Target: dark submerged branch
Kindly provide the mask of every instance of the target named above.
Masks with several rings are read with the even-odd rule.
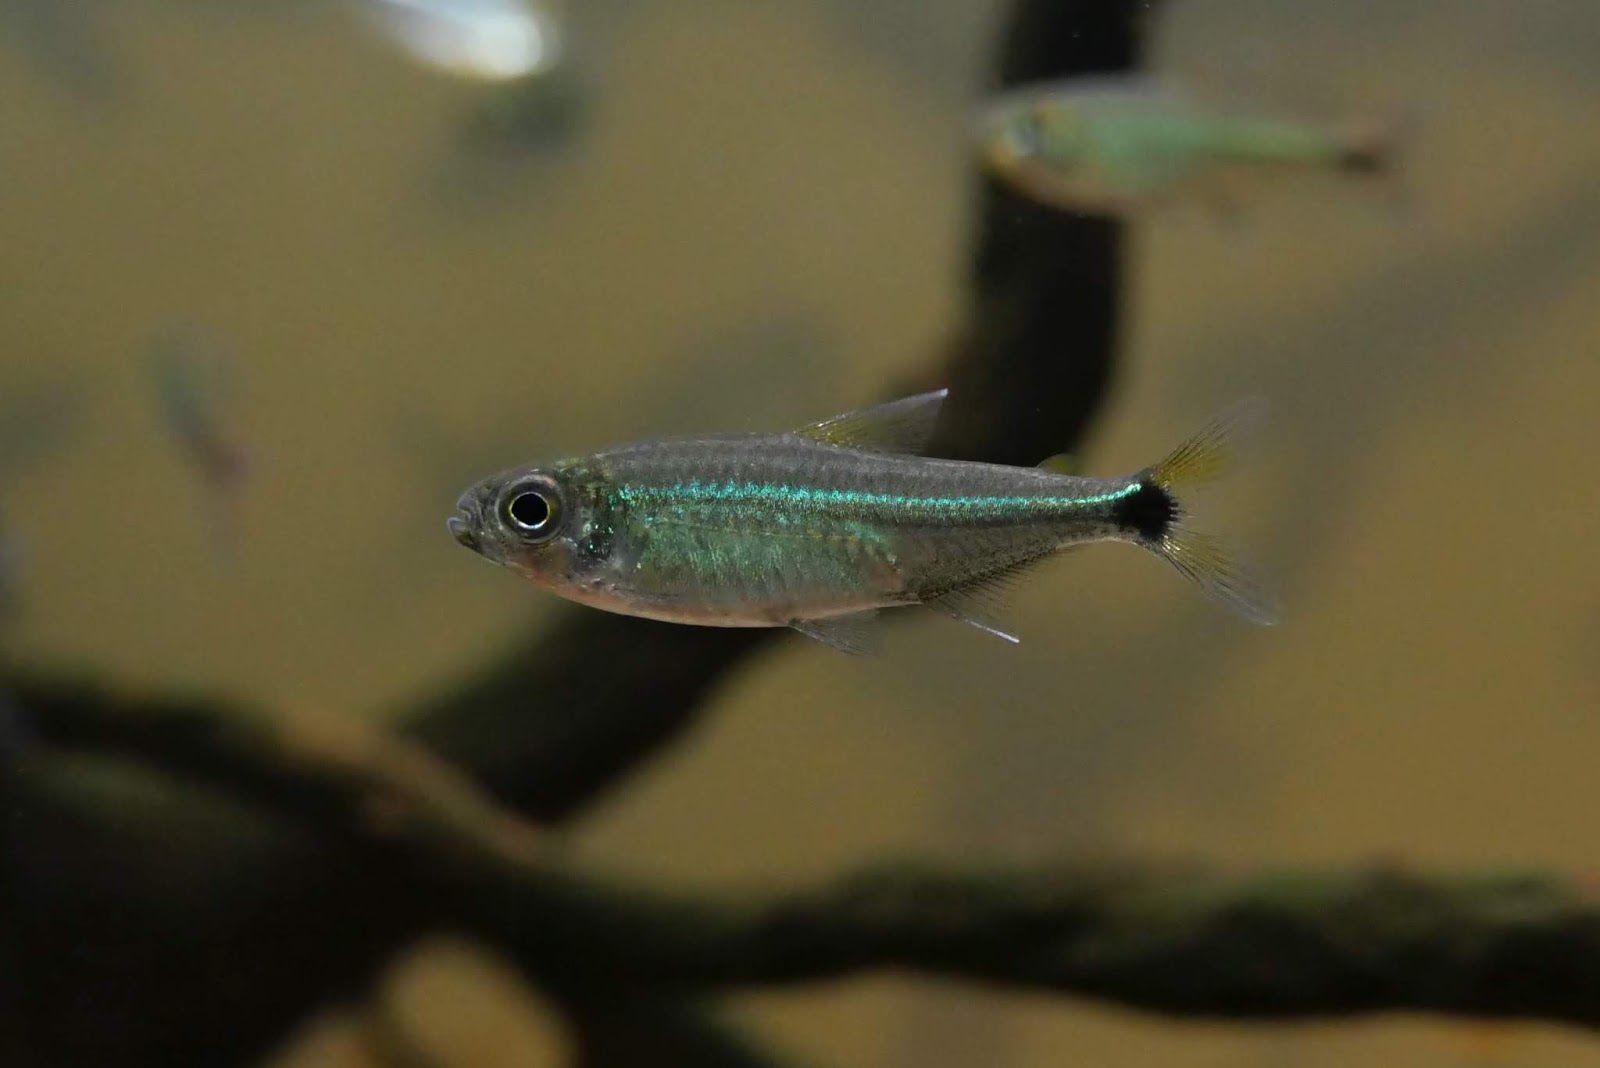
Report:
[[[415,925],[395,897],[372,893],[382,877],[338,842],[299,829],[224,790],[152,768],[147,761],[107,753],[65,752],[37,742],[0,762],[0,1057],[0,1064],[48,1064],[55,1068],[247,1063],[277,1044],[293,1024],[330,1000],[356,991]]]
[[[423,704],[407,716],[409,735],[471,774],[502,801],[542,823],[563,822],[695,724],[721,680],[759,647],[781,636],[776,631],[696,629],[569,607],[547,628],[521,638],[483,670]]]
[[[769,1050],[751,1040],[701,1006],[675,998],[645,996],[578,1002],[569,1009],[577,1041],[576,1068],[703,1068],[782,1068],[785,1063]]]
[[[275,717],[199,699],[136,696],[77,681],[22,674],[0,679],[0,685],[27,714],[29,732],[56,746],[110,751],[237,793],[313,831],[368,843],[383,843],[432,860],[469,857],[517,861],[534,856],[539,835],[529,824],[494,805],[474,784],[425,749],[360,721],[333,717]]]
[[[649,984],[740,986],[821,980],[888,968],[958,979],[1053,990],[1179,1016],[1245,1020],[1296,1019],[1407,1011],[1486,1018],[1536,1018],[1593,1028],[1600,1025],[1600,901],[1564,880],[1535,874],[1433,875],[1391,869],[1227,875],[1186,865],[1091,863],[1030,870],[963,872],[913,866],[883,869],[805,893],[785,894],[764,902],[662,910],[645,931],[635,909],[613,917],[629,932],[630,956]]]
[[[561,868],[535,847],[533,831],[462,784],[411,792],[396,804],[391,768],[428,760],[404,742],[374,736],[354,749],[384,757],[351,759],[351,748],[302,744],[269,723],[239,730],[235,715],[181,702],[137,701],[95,690],[21,678],[12,682],[43,741],[135,755],[177,773],[203,772],[231,794],[178,777],[160,784],[168,799],[155,807],[118,800],[124,835],[167,854],[155,871],[195,871],[195,889],[212,889],[224,871],[266,872],[312,857],[324,913],[381,895],[408,905],[357,927],[355,940],[318,928],[319,937],[373,954],[390,940],[443,928],[481,936],[569,1004],[594,1058],[609,1048],[602,1023],[614,1012],[683,1028],[741,1060],[743,1045],[717,1032],[686,999],[729,988],[817,981],[888,969],[1082,995],[1175,1015],[1235,1019],[1286,1019],[1396,1011],[1546,1020],[1600,1027],[1600,900],[1561,879],[1534,875],[1432,876],[1395,869],[1229,875],[1194,866],[1103,862],[1018,870],[956,871],[921,864],[884,867],[807,891],[701,897],[643,891]],[[12,809],[88,812],[120,795],[55,802],[62,777],[23,775],[10,782]],[[33,901],[39,923],[50,924],[51,901]],[[158,847],[144,839],[158,828],[168,833]],[[327,834],[344,864],[329,860]]]

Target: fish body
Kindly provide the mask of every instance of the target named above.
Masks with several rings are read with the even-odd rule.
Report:
[[[1232,197],[1251,179],[1285,171],[1376,173],[1388,169],[1396,142],[1392,127],[1375,123],[1317,124],[1276,117],[1206,110],[1176,91],[1136,78],[1097,78],[1044,84],[1002,94],[986,108],[979,120],[980,152],[988,169],[1029,196],[1064,209],[1119,214],[1184,196]]]
[[[484,480],[463,493],[449,528],[461,543],[568,599],[610,611],[679,623],[732,627],[791,626],[840,646],[854,643],[839,632],[877,610],[925,603],[1009,639],[988,617],[992,591],[1029,564],[1067,548],[1095,541],[1126,541],[1159,551],[1248,618],[1268,621],[1264,600],[1213,541],[1185,530],[1173,488],[1183,476],[1217,460],[1225,427],[1210,427],[1201,445],[1187,444],[1175,463],[1117,478],[1080,477],[1047,470],[928,458],[905,451],[930,428],[942,393],[899,401],[786,433],[711,436],[639,442],[544,466],[518,468]]]

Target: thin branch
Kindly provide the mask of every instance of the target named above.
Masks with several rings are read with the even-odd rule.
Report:
[[[626,926],[635,981],[695,987],[805,982],[888,968],[1081,995],[1174,1015],[1249,1020],[1323,1017],[1411,1010],[1481,1018],[1534,1018],[1600,1027],[1600,903],[1592,892],[1556,877],[1534,874],[1431,875],[1388,868],[1231,875],[1175,864],[1087,863],[1034,870],[962,872],[915,866],[882,869],[807,893],[779,895],[766,902],[663,907],[648,925],[637,901],[609,919]]]

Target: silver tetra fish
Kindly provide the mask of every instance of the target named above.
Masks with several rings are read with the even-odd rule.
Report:
[[[868,623],[879,609],[924,604],[1009,641],[1017,641],[993,619],[999,589],[1039,559],[1090,541],[1127,541],[1162,556],[1210,596],[1253,623],[1271,624],[1276,618],[1262,590],[1219,540],[1190,528],[1182,493],[1219,475],[1228,461],[1230,432],[1259,409],[1253,402],[1233,409],[1152,466],[1125,476],[1101,478],[920,456],[945,395],[942,390],[852,412],[790,432],[662,439],[618,446],[586,457],[512,469],[479,482],[463,493],[447,526],[461,544],[568,599],[609,611],[680,623],[730,627],[790,627],[848,652],[865,649]]]

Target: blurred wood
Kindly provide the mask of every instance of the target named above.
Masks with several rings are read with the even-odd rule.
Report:
[[[564,608],[554,623],[522,637],[490,663],[404,716],[407,733],[484,784],[497,798],[542,823],[564,822],[664,747],[681,738],[697,722],[716,686],[758,648],[774,643],[786,632],[677,626],[574,607]]]
[[[38,745],[6,763],[0,779],[0,1016],[6,1065],[123,1066],[238,1063],[266,1052],[316,1006],[356,991],[406,931],[391,895],[375,893],[368,874],[347,851],[233,795],[117,754],[114,741],[104,753],[66,753]]]
[[[571,1016],[580,1040],[576,1068],[730,1068],[780,1068],[785,1062],[696,1003],[672,997],[638,996],[575,1003]]]
[[[1489,1019],[1535,1019],[1600,1028],[1600,902],[1589,887],[1530,871],[1439,875],[1393,868],[1227,874],[1194,864],[1100,861],[1021,869],[960,870],[917,864],[883,867],[822,886],[760,897],[670,902],[615,899],[582,920],[593,928],[624,931],[625,977],[597,962],[611,984],[621,979],[653,988],[746,987],[837,979],[885,969],[1084,996],[1176,1016],[1248,1021],[1306,1019],[1406,1011]]]
[[[1225,875],[1194,865],[1109,862],[967,871],[914,863],[882,867],[815,888],[714,896],[672,894],[614,882],[562,866],[525,842],[521,823],[467,787],[415,794],[404,818],[372,819],[372,800],[391,790],[389,764],[418,767],[429,759],[395,738],[363,745],[385,761],[333,761],[320,748],[285,742],[293,727],[238,729],[238,713],[17,676],[0,679],[30,712],[42,743],[108,750],[113,756],[64,755],[35,747],[5,782],[6,891],[0,916],[10,973],[44,978],[25,985],[30,1002],[7,1015],[50,1027],[116,1006],[121,1046],[143,1027],[167,1041],[193,1042],[183,1026],[198,999],[212,1009],[193,1028],[220,1028],[207,986],[239,983],[235,1012],[255,1011],[266,978],[279,998],[352,981],[408,937],[448,930],[479,938],[571,1008],[585,1050],[602,1048],[600,1021],[633,1016],[681,1027],[721,1048],[699,1010],[673,1002],[731,988],[816,981],[887,969],[1087,996],[1175,1015],[1243,1020],[1323,1017],[1400,1010],[1600,1026],[1600,902],[1589,890],[1539,874],[1431,875],[1394,869]],[[78,1034],[51,1034],[53,1049],[101,1033],[85,1026]],[[67,949],[84,958],[77,968],[48,967]]]
[[[112,691],[84,680],[18,672],[5,679],[3,689],[29,717],[31,731],[54,745],[111,750],[200,781],[243,790],[250,797],[328,837],[344,836],[368,844],[383,842],[413,854],[426,853],[434,862],[468,856],[498,857],[512,862],[532,857],[540,847],[540,833],[524,820],[499,808],[469,779],[425,749],[353,717],[316,715],[270,716],[222,702],[200,698]]]

